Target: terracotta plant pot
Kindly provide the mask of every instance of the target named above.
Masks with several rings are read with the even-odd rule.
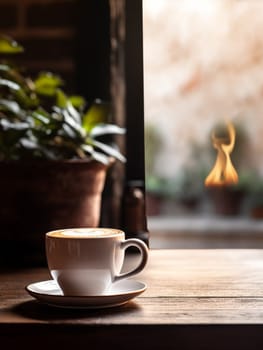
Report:
[[[22,162],[0,162],[0,196],[1,200],[0,213],[0,263],[5,264],[41,264],[45,263],[45,233],[50,230],[62,228],[85,227],[95,227],[99,224],[101,201],[101,196],[104,186],[107,167],[95,161],[77,161],[44,161]]]
[[[226,216],[236,216],[240,214],[241,209],[245,194],[243,190],[230,187],[226,186],[220,187],[209,187],[207,190],[214,209],[215,214]]]

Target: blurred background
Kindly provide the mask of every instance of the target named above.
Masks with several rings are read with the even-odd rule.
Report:
[[[164,231],[157,243],[169,246],[173,244],[178,247],[206,247],[212,245],[216,247],[255,247],[261,244],[263,209],[263,44],[262,30],[263,1],[237,0],[182,0],[178,1],[162,0],[144,0],[144,53],[146,170],[147,210],[149,218],[149,228],[154,237],[155,232]],[[238,184],[215,189],[204,187],[204,180],[214,165],[218,153],[213,146],[211,136],[213,130],[217,130],[219,126],[224,129],[227,121],[231,121],[235,127],[236,137],[234,149],[230,156],[239,176]],[[170,240],[168,244],[161,240],[165,237]]]

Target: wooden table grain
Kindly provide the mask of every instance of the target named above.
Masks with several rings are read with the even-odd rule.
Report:
[[[97,349],[114,348],[136,349],[263,349],[263,250],[253,250],[151,250],[148,264],[145,270],[135,278],[147,284],[147,290],[135,299],[120,307],[102,310],[71,310],[54,308],[40,303],[27,294],[24,287],[30,283],[50,279],[47,268],[17,269],[2,269],[0,275],[0,348],[17,349],[23,345],[30,349],[44,349],[62,346],[66,349],[83,347]],[[132,264],[137,256],[131,255],[128,264]]]

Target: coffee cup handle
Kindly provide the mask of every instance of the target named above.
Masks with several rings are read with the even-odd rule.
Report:
[[[136,274],[137,274],[143,270],[147,263],[148,259],[148,248],[147,246],[142,240],[134,238],[131,238],[121,242],[121,249],[122,249],[126,250],[128,247],[133,246],[137,247],[140,252],[141,256],[141,259],[138,266],[132,270],[115,276],[114,278],[114,282],[115,282],[122,279],[127,278]]]

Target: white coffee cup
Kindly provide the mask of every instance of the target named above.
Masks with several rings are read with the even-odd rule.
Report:
[[[80,296],[101,295],[110,288],[113,283],[121,279],[127,278],[138,273],[143,270],[147,262],[148,256],[148,249],[145,243],[138,239],[125,239],[124,231],[108,228],[77,228],[75,229],[65,229],[48,232],[46,235],[46,253],[47,261],[50,273],[61,289],[64,295]],[[129,246],[134,246],[138,248],[141,255],[141,259],[138,265],[131,271],[124,273],[120,273],[124,262],[125,251]]]

